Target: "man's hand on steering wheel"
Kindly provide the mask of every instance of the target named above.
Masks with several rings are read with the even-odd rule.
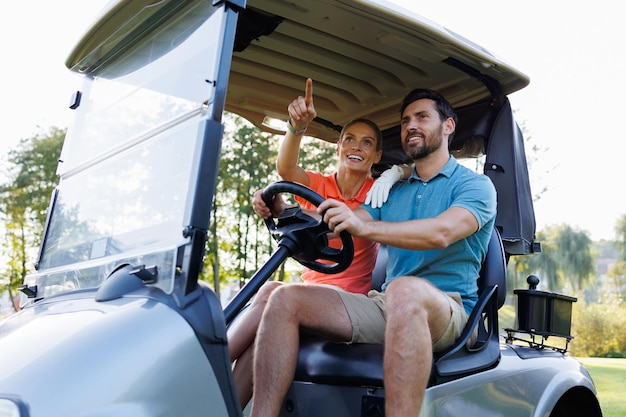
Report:
[[[318,206],[317,211],[319,214],[323,215],[323,221],[328,224],[328,227],[333,233],[338,234],[345,232],[349,233],[353,236],[360,236],[364,227],[364,223],[345,203],[332,199],[327,199]]]

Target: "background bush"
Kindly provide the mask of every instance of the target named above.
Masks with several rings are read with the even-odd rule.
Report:
[[[573,305],[572,331],[574,338],[570,345],[570,352],[573,356],[584,357],[626,357],[626,319],[626,304],[586,304],[580,300]]]

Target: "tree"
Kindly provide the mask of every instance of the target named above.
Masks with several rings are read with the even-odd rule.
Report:
[[[56,168],[65,134],[64,130],[52,126],[47,133],[38,134],[30,138],[21,140],[16,149],[9,152],[5,175],[8,179],[7,183],[0,185],[0,210],[5,229],[5,234],[2,249],[9,260],[2,274],[7,282],[4,286],[12,299],[19,286],[34,264],[37,248],[45,226],[47,211],[52,192],[57,184]]]
[[[609,285],[609,289],[607,299],[619,303],[626,301],[626,261],[619,261],[610,268],[607,274],[607,284]]]
[[[541,283],[543,288],[557,288],[561,283],[561,278],[559,274],[559,264],[557,258],[558,247],[557,247],[554,236],[555,232],[551,229],[537,232],[537,240],[542,242],[542,251],[527,258],[525,274],[533,273],[539,275],[542,281]]]
[[[299,165],[308,170],[321,172],[326,174],[330,174],[336,170],[337,154],[337,145],[314,138],[304,137],[302,141],[302,145],[299,152]]]
[[[554,289],[562,288],[567,282],[578,291],[583,291],[583,284],[591,279],[595,270],[595,260],[592,251],[592,242],[587,232],[575,229],[568,225],[560,225],[547,228],[537,233],[537,237],[542,243],[542,252],[527,258],[526,263],[517,266],[526,273],[536,273],[540,275],[544,287]]]
[[[584,283],[589,281],[595,270],[595,259],[591,252],[592,242],[587,232],[575,229],[568,225],[564,225],[557,228],[556,243],[559,250],[557,259],[561,261],[560,266],[561,271],[576,290],[582,291]]]
[[[237,279],[242,286],[270,253],[274,250],[274,244],[262,220],[252,211],[251,202],[254,192],[279,179],[275,167],[278,147],[281,137],[264,133],[252,126],[239,116],[227,115],[225,119],[226,130],[224,136],[218,176],[218,182],[213,205],[207,255],[205,261],[206,269],[202,279],[208,279],[208,271],[212,271],[214,288],[219,292],[219,284],[229,279]],[[299,164],[309,169],[324,172],[331,172],[335,165],[336,145],[315,139],[304,137],[299,156]],[[277,278],[282,281],[285,276],[284,263]]]
[[[262,242],[259,238],[259,228],[265,226],[252,209],[251,202],[253,193],[277,178],[274,174],[277,143],[276,138],[260,131],[236,116],[228,116],[226,123],[229,128],[225,132],[218,176],[218,182],[214,202],[210,235],[208,245],[210,249],[206,261],[210,265],[213,272],[215,289],[219,291],[218,282],[229,277],[239,277],[242,283],[250,276],[250,271],[259,268],[259,253],[270,251],[270,240]]]
[[[616,245],[620,251],[622,260],[626,262],[626,212],[618,219],[615,226],[616,240]]]

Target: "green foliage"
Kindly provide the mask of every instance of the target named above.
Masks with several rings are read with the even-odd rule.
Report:
[[[503,329],[510,328],[515,328],[516,316],[516,308],[514,305],[506,304],[499,309],[498,314],[498,322],[501,335],[504,334]]]
[[[8,179],[7,183],[0,185],[0,210],[5,230],[4,240],[1,242],[3,253],[8,259],[7,267],[0,272],[11,297],[26,275],[30,272],[35,260],[36,250],[42,235],[51,194],[57,183],[56,168],[65,134],[64,130],[53,127],[46,133],[39,134],[27,139],[22,139],[16,149],[10,151],[4,173]]]
[[[573,304],[572,331],[574,338],[570,345],[570,351],[577,356],[626,357],[626,322],[622,319],[626,313],[626,262],[620,261],[612,265],[605,275],[599,275],[595,269],[595,258],[615,259],[619,257],[618,245],[609,241],[592,242],[586,233],[572,228],[566,225],[561,225],[543,230],[537,234],[538,240],[542,242],[542,253],[525,257],[514,257],[509,264],[509,286],[515,280],[515,288],[526,288],[526,284],[523,280],[529,273],[535,273],[541,277],[540,290],[569,294],[573,291],[579,300]],[[617,222],[616,231],[621,223]]]
[[[626,212],[617,221],[615,227],[616,239],[616,243],[617,247],[620,251],[622,260],[626,261]]]
[[[44,224],[51,193],[58,181],[55,171],[66,131],[53,127],[46,133],[37,135],[28,139],[22,139],[17,148],[9,152],[7,171],[6,175],[9,179],[9,183],[2,185],[0,191],[4,197],[1,205],[3,213],[11,215],[22,213],[26,216],[40,225]]]
[[[582,299],[573,304],[572,325],[572,334],[574,338],[570,345],[570,352],[575,356],[608,357],[626,357],[626,322],[623,318],[626,314],[626,304],[585,304]]]
[[[262,220],[254,213],[251,203],[253,194],[270,183],[279,180],[275,167],[280,137],[261,132],[239,117],[230,114],[225,117],[226,130],[223,140],[217,187],[213,203],[212,219],[203,279],[212,279],[216,290],[228,282],[238,282],[243,285],[261,265],[274,250],[273,244]],[[327,171],[335,165],[335,145],[315,140],[315,144],[309,144],[310,140],[304,139],[300,154],[299,164],[313,170]]]
[[[626,302],[626,261],[619,261],[610,268],[606,276],[606,293],[603,298],[605,301],[615,303]]]
[[[322,141],[314,138],[304,137],[302,140],[301,147],[299,153],[299,165],[308,170],[321,172],[325,174],[330,174],[336,170],[337,154],[337,145]]]
[[[558,256],[564,274],[577,290],[582,291],[584,282],[588,282],[594,270],[594,257],[591,252],[592,242],[587,232],[576,230],[567,224],[557,229],[556,244],[559,249]]]
[[[518,275],[527,276],[530,272],[540,276],[542,288],[555,290],[564,288],[569,285],[577,292],[582,292],[584,284],[590,282],[594,276],[595,268],[595,255],[592,250],[593,244],[587,232],[575,229],[568,225],[558,225],[537,233],[537,240],[542,243],[542,252],[522,258],[514,257],[515,270]]]

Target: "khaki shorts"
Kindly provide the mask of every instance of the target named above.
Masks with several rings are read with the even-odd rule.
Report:
[[[353,329],[352,343],[384,343],[384,338],[386,318],[385,301],[385,294],[374,290],[370,291],[367,295],[350,293],[339,289],[338,292],[345,306],[351,320]],[[460,335],[467,321],[468,316],[464,309],[460,295],[456,293],[445,293],[450,301],[451,319],[443,335],[433,346],[433,352],[440,352],[451,346]],[[474,343],[475,335],[470,342]]]

